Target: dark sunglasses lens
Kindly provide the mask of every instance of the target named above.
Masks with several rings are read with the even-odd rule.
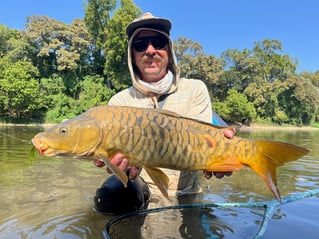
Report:
[[[146,50],[149,44],[149,41],[145,39],[139,39],[133,42],[133,47],[136,51],[141,52]]]
[[[133,48],[137,51],[141,52],[146,50],[150,43],[155,49],[159,50],[162,49],[168,44],[168,40],[163,36],[157,36],[155,37],[146,37],[137,39],[133,41]]]
[[[159,49],[163,49],[167,44],[168,43],[166,38],[164,37],[158,36],[158,37],[151,39],[151,44],[152,42],[153,47],[159,50]]]

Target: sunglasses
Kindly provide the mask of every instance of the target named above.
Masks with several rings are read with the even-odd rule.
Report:
[[[142,37],[138,38],[133,41],[132,45],[135,51],[141,52],[145,51],[148,47],[150,43],[156,50],[160,50],[164,48],[168,44],[168,40],[165,36],[157,35],[158,36]]]

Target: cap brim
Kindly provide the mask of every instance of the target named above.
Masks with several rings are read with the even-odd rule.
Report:
[[[128,26],[126,30],[128,37],[130,38],[135,31],[136,29],[143,28],[148,28],[157,30],[162,31],[168,34],[168,36],[171,28],[171,23],[168,19],[160,18],[150,18],[148,19],[144,19],[139,21],[133,22],[130,24]]]

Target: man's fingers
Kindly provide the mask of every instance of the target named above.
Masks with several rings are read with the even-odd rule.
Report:
[[[205,178],[210,179],[212,177],[213,173],[210,171],[204,171],[203,173]]]
[[[219,179],[224,177],[225,173],[223,172],[214,172],[214,176]]]
[[[112,157],[110,162],[114,165],[119,166],[120,166],[121,162],[122,164],[123,156],[125,156],[121,153],[118,153],[116,154]]]
[[[110,161],[111,163],[112,164],[118,167],[120,167],[118,168],[124,171],[127,171],[128,167],[128,162],[127,157],[126,159],[122,153],[118,153],[114,155]],[[108,168],[106,169],[108,173],[112,173],[112,171]]]
[[[236,129],[234,128],[228,128],[224,130],[224,136],[229,139],[230,139],[235,135],[236,131]]]
[[[203,174],[205,178],[210,179],[213,175],[217,178],[220,178],[218,179],[225,177],[223,176],[228,176],[228,177],[232,175],[232,172],[215,172],[207,171],[203,171]]]
[[[139,175],[140,169],[137,167],[132,166],[132,167],[129,168],[129,180],[133,180]]]
[[[231,176],[232,174],[232,172],[214,172],[214,176],[217,178],[219,178],[219,179],[224,177],[225,176]]]
[[[126,171],[128,168],[128,160],[125,158],[123,158],[121,162],[118,166],[121,170]]]

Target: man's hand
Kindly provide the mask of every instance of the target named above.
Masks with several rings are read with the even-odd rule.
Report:
[[[236,132],[235,128],[226,128],[224,131],[224,136],[229,139],[230,139],[234,136]]]
[[[129,180],[133,180],[138,176],[140,171],[138,167],[131,166],[128,164],[128,160],[122,153],[119,153],[115,154],[113,158],[112,158],[110,162],[114,165],[118,166],[121,170],[128,172]],[[109,173],[113,173],[110,171],[111,170],[107,168],[107,170]]]
[[[232,172],[215,172],[207,171],[203,171],[203,174],[205,178],[210,179],[213,175],[217,178],[219,179],[224,177],[225,176],[231,176],[232,174]]]

